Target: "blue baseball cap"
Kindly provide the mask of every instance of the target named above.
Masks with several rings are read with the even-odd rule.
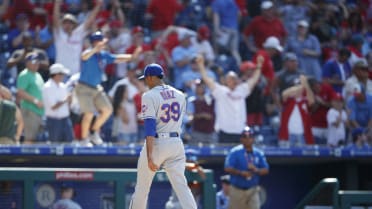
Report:
[[[162,77],[161,78],[164,76],[164,71],[162,67],[158,64],[154,63],[147,65],[144,70],[143,75],[138,78],[139,79],[144,79],[145,77],[152,76]]]
[[[255,130],[252,128],[248,126],[246,126],[242,132],[241,135],[241,137],[248,137],[255,136],[257,134]]]
[[[102,41],[104,38],[104,36],[102,32],[101,31],[97,31],[93,33],[92,33],[89,38],[91,43],[95,41]]]

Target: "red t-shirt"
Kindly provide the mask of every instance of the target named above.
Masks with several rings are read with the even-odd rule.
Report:
[[[266,51],[261,49],[262,50],[258,50],[256,54],[254,56],[252,60],[256,65],[257,63],[257,58],[258,56],[262,56],[264,59],[264,61],[262,67],[262,73],[265,77],[267,80],[272,81],[274,78],[275,74],[274,70],[274,66],[270,56],[269,55]]]
[[[329,109],[330,108],[322,105],[320,105],[316,111],[312,113],[311,114],[312,127],[327,128],[327,113]],[[320,92],[313,96],[317,96],[319,97],[324,101],[328,103],[331,102],[332,98],[335,93],[335,92],[332,87],[332,86],[326,83],[322,83],[321,85],[320,83]]]
[[[262,48],[262,45],[268,37],[273,36],[277,37],[280,40],[284,39],[284,38],[287,34],[287,33],[280,19],[277,18],[270,20],[265,19],[263,16],[257,16],[255,17],[254,17],[250,24],[244,29],[244,35],[248,36],[252,35],[254,39],[255,45],[258,48]]]
[[[153,17],[152,22],[152,29],[155,30],[162,30],[167,28],[168,26],[173,24],[176,14],[183,9],[182,5],[177,2],[177,0],[151,0],[149,4],[146,12],[152,14]]]

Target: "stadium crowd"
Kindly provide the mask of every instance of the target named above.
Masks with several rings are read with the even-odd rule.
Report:
[[[260,0],[108,0],[1,0],[0,13],[0,143],[72,143],[83,146],[92,146],[110,142],[121,144],[142,143],[144,139],[143,122],[139,116],[141,111],[141,96],[147,88],[139,78],[145,65],[155,62],[163,66],[168,82],[187,94],[188,106],[184,123],[184,143],[194,144],[237,143],[241,132],[247,124],[261,134],[256,142],[268,145],[297,146],[316,144],[333,147],[343,146],[366,147],[372,145],[372,2],[365,0],[280,0],[272,1]],[[76,87],[89,82],[79,79],[81,70],[84,66],[82,54],[86,49],[91,49],[96,37],[92,34],[98,31],[104,35],[105,41],[101,48],[113,54],[125,54],[131,57],[120,63],[111,63],[97,57],[97,62],[103,73],[101,87],[107,94],[113,107],[96,110],[88,138],[82,129],[86,129],[80,107]],[[94,81],[102,79],[91,76]],[[98,115],[107,116],[107,121]]]

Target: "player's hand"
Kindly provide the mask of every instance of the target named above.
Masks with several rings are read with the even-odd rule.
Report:
[[[160,168],[151,160],[153,159],[149,159],[148,162],[148,166],[151,171],[155,172]]]

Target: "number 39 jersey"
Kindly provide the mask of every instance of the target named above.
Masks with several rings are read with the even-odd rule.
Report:
[[[162,86],[157,86],[151,89],[142,95],[142,102],[141,109],[142,119],[147,119],[151,118],[156,120],[156,132],[159,133],[176,132],[180,134],[183,117],[185,113],[186,105],[186,99],[184,94],[180,91],[168,85],[160,85]]]

